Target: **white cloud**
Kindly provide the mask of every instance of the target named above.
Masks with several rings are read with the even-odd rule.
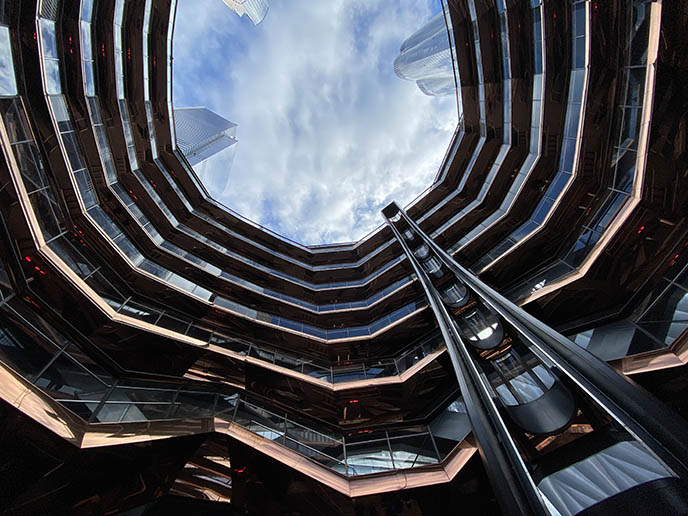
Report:
[[[413,82],[401,80],[393,72],[393,60],[401,43],[433,14],[427,4],[412,0],[331,0],[323,1],[271,0],[267,18],[257,27],[231,13],[220,0],[179,0],[175,38],[175,105],[205,105],[238,124],[238,146],[227,190],[216,197],[238,212],[289,237],[310,244],[358,239],[381,223],[380,209],[393,199],[405,205],[431,183],[456,125],[456,100],[452,97],[435,98],[424,96]],[[222,156],[207,165],[222,174]]]

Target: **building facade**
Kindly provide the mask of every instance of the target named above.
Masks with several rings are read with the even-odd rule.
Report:
[[[177,145],[192,167],[200,163],[227,148],[236,144],[236,125],[204,107],[174,108],[174,121]]]
[[[394,60],[394,69],[397,76],[403,79],[416,81],[417,85],[425,95],[434,96],[443,96],[455,94],[457,86],[454,69],[451,43],[450,38],[451,20],[446,9],[435,16],[420,29],[404,41],[400,49],[400,55]]]
[[[211,195],[219,195],[223,193],[227,185],[230,172],[236,150],[236,125],[204,107],[174,108],[174,121],[176,144]],[[220,170],[208,167],[208,160],[222,152],[224,167]]]
[[[207,194],[175,139],[170,79],[175,0],[10,1],[0,3],[0,309],[0,506],[7,514],[343,514],[437,515],[460,510],[466,514],[687,514],[686,380],[687,342],[685,317],[688,227],[686,223],[688,82],[688,14],[683,4],[657,1],[610,2],[452,0],[447,5],[463,117],[432,186],[409,207],[387,206],[381,228],[357,243],[309,247],[287,240],[224,208]]]
[[[269,8],[267,0],[223,0],[224,2],[229,8],[240,16],[247,15],[254,25],[258,25],[263,20],[267,13]]]

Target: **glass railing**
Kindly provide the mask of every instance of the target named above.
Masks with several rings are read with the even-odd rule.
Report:
[[[542,151],[542,142],[543,132],[542,125],[544,116],[541,107],[545,85],[546,61],[544,28],[542,22],[544,8],[540,0],[531,2],[531,7],[533,23],[533,75],[530,141],[529,153],[512,182],[508,191],[499,208],[492,213],[448,248],[448,253],[454,254],[485,232],[508,214],[513,206],[526,181],[536,167]]]
[[[58,61],[56,81],[52,86],[56,95],[49,95],[48,99],[52,107],[53,120],[65,149],[66,159],[74,174],[76,186],[75,190],[80,193],[87,214],[110,238],[133,267],[143,271],[205,302],[259,322],[265,322],[312,337],[328,340],[367,336],[373,335],[414,311],[424,308],[423,304],[411,303],[367,325],[345,328],[325,329],[256,310],[217,295],[205,288],[165,268],[145,257],[139,249],[122,231],[99,205],[74,132],[64,98],[61,94],[61,86]],[[56,45],[55,21],[40,18],[39,23],[43,30],[41,40],[42,50],[50,52],[52,47]],[[139,315],[147,320],[156,316],[138,309],[126,311],[127,306],[119,300],[107,298],[117,305],[117,310],[128,315]],[[128,141],[132,142],[129,148],[130,163],[133,169],[137,170],[133,141],[129,135]],[[129,128],[125,102],[121,102],[123,127]],[[51,239],[60,236],[52,233],[48,235]],[[95,122],[99,121],[99,116],[92,114]],[[100,143],[106,142],[106,138],[100,138]],[[56,217],[48,217],[47,220],[54,221]]]
[[[677,248],[672,251],[669,268],[655,288],[638,300],[636,307],[628,317],[568,336],[572,341],[591,352],[599,358],[607,361],[619,359],[646,352],[664,349],[672,345],[688,328],[688,267],[685,255],[688,241],[678,243]]]
[[[255,247],[263,250],[304,267],[308,268],[309,266],[290,257],[280,254],[249,239],[242,235],[233,232],[206,215],[194,209],[192,213],[202,219],[228,234],[234,237],[246,242]],[[339,282],[332,284],[328,284],[323,288],[337,288],[360,285],[362,281],[364,284],[401,261],[398,257],[383,266],[378,270],[362,280]],[[337,269],[360,265],[390,245],[390,240],[355,263],[347,264],[338,264],[312,267],[312,270],[326,270]],[[170,54],[168,62],[168,108],[171,132],[174,136],[173,109],[171,98],[171,80],[172,74],[171,70],[172,62]],[[200,192],[204,192],[204,190],[190,168],[186,165],[185,161],[179,152],[175,150],[179,163],[184,166],[191,179],[195,182],[196,186]],[[168,176],[168,181],[171,187],[175,190],[182,201],[188,208],[190,203],[176,183],[164,169],[163,174]],[[206,200],[214,204],[222,209],[234,214],[239,218],[257,227],[262,227],[254,223],[235,213],[230,209],[209,197],[206,196]],[[452,145],[449,150],[444,162],[449,163],[453,157],[458,145]],[[170,27],[174,22],[174,4],[170,16]],[[168,37],[168,54],[171,53],[172,41]],[[274,274],[285,277],[277,271],[270,271]],[[158,163],[159,167],[164,168],[163,163]],[[294,278],[286,277],[284,279],[294,280]],[[307,248],[314,252],[318,249]],[[363,240],[354,245],[354,247],[364,241]],[[173,145],[176,144],[173,137]],[[449,153],[452,149],[454,153]],[[280,235],[276,236],[283,239]],[[295,280],[297,283],[301,280]]]
[[[178,311],[137,295],[126,285],[117,281],[118,276],[103,264],[99,264],[86,256],[89,246],[78,226],[66,231],[61,225],[58,206],[55,200],[36,145],[32,137],[21,100],[14,98],[1,102],[2,116],[12,144],[12,148],[29,191],[31,200],[48,245],[63,261],[68,267],[107,302],[116,312],[203,342],[231,350],[242,355],[250,355],[280,366],[332,383],[399,375],[431,353],[441,349],[441,342],[425,343],[413,347],[399,357],[382,360],[357,361],[340,366],[315,362],[311,359],[291,357],[281,352],[260,347],[255,344],[240,341],[209,329],[207,324],[201,324]],[[291,329],[308,332],[322,338],[345,338],[369,335],[386,327],[424,306],[424,302],[417,302],[406,306],[380,319],[368,327],[340,328],[325,330],[305,325],[274,316],[264,319],[273,324],[280,324]],[[154,267],[147,262],[142,262],[141,267]]]
[[[250,401],[239,399],[232,421],[260,436],[289,448],[332,470],[349,477],[400,470],[442,463],[471,430],[464,404],[460,398],[452,403],[429,424],[391,431],[381,431],[363,430],[351,435],[344,436],[306,426],[294,419],[287,413],[267,410]]]
[[[170,184],[175,190],[183,201],[185,205],[190,206],[189,201],[185,198],[183,193],[182,193],[180,188],[176,185],[174,180],[170,180]],[[195,210],[193,210],[194,214],[202,218],[211,224],[215,226],[222,227],[217,222]],[[359,284],[360,282],[356,281],[354,282],[341,282],[334,285],[329,285],[325,288],[341,287],[352,286]],[[240,238],[252,244],[252,245],[256,245],[260,247],[257,243],[251,241],[242,235],[234,234],[233,236]],[[173,112],[172,107],[171,100],[170,102],[168,98],[168,107],[171,114]],[[393,263],[388,264],[388,265],[385,269],[391,266],[396,264],[400,260],[395,259]],[[170,24],[174,23],[173,22],[174,12],[173,10],[170,19]],[[350,265],[348,264],[338,265],[332,267],[339,268]],[[370,257],[368,256],[364,259],[360,260],[356,263],[361,263],[367,260]],[[169,48],[171,52],[171,40],[168,40]],[[274,251],[267,248],[265,250],[274,254]],[[169,86],[169,80],[168,83],[168,93],[171,93]],[[539,52],[540,59],[542,59],[542,52]],[[389,242],[379,248],[386,247],[389,243]],[[379,271],[373,274],[376,275],[384,271]],[[524,175],[517,179],[525,179]],[[285,259],[292,260],[291,258],[284,256]],[[171,125],[173,125],[172,118],[170,115]],[[227,228],[223,228],[223,231],[227,231]],[[532,162],[529,166],[529,169],[533,164]],[[541,74],[543,66],[541,67],[540,72]],[[293,278],[284,278],[291,280]],[[370,277],[365,279],[369,281]],[[189,175],[193,178],[193,174]],[[299,263],[301,265],[305,265],[300,262]],[[510,118],[505,118],[506,121]],[[152,145],[153,147],[157,147],[153,144]],[[202,190],[199,186],[199,190],[203,191]],[[541,91],[541,86],[539,87],[540,91]],[[223,209],[227,207],[222,206]],[[282,276],[282,275],[278,273],[276,274]],[[541,38],[539,42],[541,44]],[[480,125],[484,126],[484,123]],[[183,163],[183,160],[179,160]],[[507,132],[505,130],[505,135]],[[503,10],[499,12],[503,12]],[[538,54],[536,51],[536,55]],[[177,153],[179,158],[179,154]],[[159,162],[159,166],[161,165]],[[174,134],[174,132],[171,133]]]
[[[136,295],[126,285],[117,282],[117,276],[105,264],[98,264],[86,256],[89,247],[78,227],[65,231],[60,224],[59,208],[52,195],[47,176],[31,134],[21,100],[14,98],[2,102],[2,114],[20,170],[30,192],[29,198],[32,202],[48,246],[57,253],[67,266],[93,289],[117,312],[197,340],[229,349],[241,354],[248,354],[252,347],[259,349],[255,344],[245,343],[213,331],[178,311]],[[340,374],[337,366],[314,364],[311,359],[295,358],[286,359],[286,355],[280,353],[285,359],[270,359],[284,368],[286,364],[291,364],[290,369],[335,383],[352,378],[363,379],[386,376],[393,376],[403,373],[413,361],[406,356],[386,361],[372,361],[342,367],[347,371]],[[380,330],[410,314],[421,305],[413,303],[386,316],[369,327],[341,328],[326,330],[306,326],[275,316],[267,321],[302,331],[308,331],[322,338],[344,338],[367,335]],[[435,351],[438,347],[429,347],[425,344],[408,352],[420,360],[427,355],[428,349]],[[264,355],[277,355],[276,351],[263,351]],[[142,262],[142,267],[153,267],[146,262]]]
[[[348,477],[400,470],[441,463],[472,430],[461,398],[451,403],[428,425],[419,425],[391,430],[361,430],[348,435],[333,432],[324,426],[273,408],[267,408],[264,402],[237,391],[215,391],[190,383],[180,385],[128,378],[116,378],[83,353],[73,342],[43,325],[33,325],[13,308],[6,306],[0,310],[0,360],[88,423],[120,423],[209,418],[238,425],[258,436],[286,447],[322,466]]]
[[[23,178],[48,247],[57,253],[66,265],[110,305],[116,312],[207,343],[238,347],[248,349],[251,344],[236,344],[236,340],[209,329],[207,323],[201,324],[178,311],[151,301],[134,293],[127,285],[117,281],[118,276],[105,265],[86,257],[90,246],[84,239],[82,231],[77,227],[65,229],[44,167],[36,144],[32,137],[21,99],[14,97],[0,102],[4,122]],[[254,318],[263,317],[263,321],[278,325],[323,339],[340,339],[372,335],[425,307],[424,300],[409,304],[376,321],[369,326],[346,328],[322,329],[274,316],[247,309],[245,314]],[[362,378],[381,375],[375,371],[381,365],[375,362],[361,365]],[[109,225],[106,218],[101,218],[101,226],[115,240],[123,246],[115,225]],[[327,365],[322,377],[329,377],[333,383],[344,376],[337,374],[338,368]],[[392,376],[406,370],[404,366],[395,366],[398,372],[394,372],[388,364],[381,369]],[[142,268],[156,272],[155,264],[144,260],[139,263]],[[96,217],[105,213],[95,204],[88,212]],[[301,359],[293,370],[305,369],[310,361]],[[245,308],[228,303],[227,307],[237,311]],[[222,300],[216,297],[219,306]],[[63,123],[64,128],[72,127]]]
[[[234,340],[227,340],[224,336],[214,335],[210,338],[209,342],[244,355],[258,359],[332,384],[355,381],[386,378],[401,375],[426,358],[445,349],[444,342],[438,334],[423,339],[418,343],[412,345],[395,357],[373,360],[358,360],[344,361],[335,366],[329,365],[301,357],[296,357],[285,354],[281,350]]]
[[[571,29],[572,39],[571,44],[572,52],[568,99],[559,168],[528,220],[522,224],[503,240],[494,246],[470,267],[473,272],[480,272],[505,255],[508,251],[529,238],[543,227],[577,175],[580,162],[580,139],[583,129],[589,71],[588,43],[590,38],[587,27],[589,4],[588,0],[582,0],[571,5],[572,25]]]
[[[494,180],[501,168],[504,160],[512,145],[511,114],[512,107],[511,96],[511,74],[509,37],[507,11],[504,2],[498,0],[497,5],[500,23],[500,41],[502,68],[503,106],[504,123],[503,128],[503,143],[493,164],[484,181],[480,191],[475,199],[430,233],[430,237],[434,238],[456,223],[482,203],[491,187]],[[459,192],[449,194],[451,198],[455,197]],[[417,221],[420,223],[425,219],[425,215]],[[463,189],[464,180],[459,186]],[[471,168],[474,162],[470,164]]]
[[[324,290],[344,287],[365,285],[401,261],[399,258],[386,264],[364,278],[350,281],[315,284],[279,272],[232,251],[220,244],[179,223],[170,210],[144,177],[138,165],[124,89],[124,67],[122,57],[122,24],[125,6],[125,0],[120,0],[115,5],[115,28],[116,84],[128,153],[135,176],[174,226],[231,257],[253,266],[257,266],[263,271],[314,290]],[[229,236],[239,239],[273,255],[312,271],[329,270],[359,266],[391,245],[391,241],[380,246],[365,257],[353,263],[316,266],[310,266],[288,256],[276,252],[226,228],[209,217],[194,210],[190,203],[157,156],[157,148],[154,136],[148,79],[149,69],[144,66],[145,98],[146,110],[151,147],[156,163],[189,212],[220,229]],[[92,48],[88,48],[83,54],[85,90],[87,97],[94,97]],[[87,45],[90,41],[90,19],[92,15],[92,0],[87,0],[82,4],[81,35],[82,44]],[[144,18],[144,35],[146,36],[151,13],[151,3],[145,5]],[[110,182],[116,181],[116,169],[105,164]],[[147,55],[147,37],[144,37],[144,63]],[[45,35],[49,38],[54,38],[54,22],[52,22],[52,33]],[[58,71],[52,75],[55,82],[59,77],[59,62]],[[91,102],[88,107],[93,108],[97,107],[97,102]],[[127,199],[122,199],[129,208],[133,209]],[[53,90],[60,91],[57,85]],[[100,134],[106,134],[101,129]]]
[[[226,232],[229,230],[209,217],[206,216],[196,210],[192,210],[192,213],[204,219],[209,223],[214,225]],[[176,184],[175,180],[170,180],[170,184],[172,187],[178,194],[183,203],[188,207],[191,206],[189,202]],[[352,282],[341,282],[334,284],[325,286],[325,288],[330,288],[352,286],[360,284],[360,280]],[[259,248],[263,249],[264,248],[257,243],[252,241],[241,235],[232,233],[232,236],[239,238]],[[168,107],[170,114],[170,121],[172,132],[174,135],[173,124],[173,118],[171,114],[173,111],[172,104],[169,95],[168,97]],[[337,264],[339,265],[325,266],[324,270],[331,268],[340,268],[347,267],[355,264]],[[276,254],[285,259],[306,267],[308,266],[289,257]],[[172,26],[174,22],[174,5],[173,7],[168,25]],[[372,254],[356,262],[356,265],[363,263],[368,260]],[[168,53],[171,53],[171,39],[168,35]],[[168,74],[171,78],[171,58],[168,62]],[[389,242],[388,242],[373,252],[373,254],[389,245]],[[397,264],[399,260],[395,259],[393,263],[388,264],[385,269]],[[171,94],[171,83],[168,79],[168,95]],[[264,250],[276,255],[275,251],[266,247]],[[151,146],[154,151],[158,147],[152,140]],[[385,271],[377,271],[373,275],[373,277],[378,275],[379,273]],[[363,281],[365,282],[370,281],[371,277],[369,276]],[[227,209],[225,206],[215,203],[223,209]],[[193,174],[187,170],[187,173],[194,179]],[[151,121],[149,116],[149,126],[152,126]],[[208,198],[209,201],[214,202],[212,199]],[[254,226],[258,227],[260,226],[253,223]],[[293,279],[288,277],[284,279]],[[277,273],[277,275],[284,276],[278,273]],[[158,166],[162,166],[159,162]],[[316,266],[313,270],[317,270]],[[203,191],[200,187],[199,190]],[[183,160],[179,160],[183,163]],[[165,175],[166,171],[163,172]],[[274,273],[275,271],[270,271]]]
[[[598,209],[592,216],[591,220],[583,225],[576,241],[573,245],[565,249],[558,259],[507,290],[506,295],[512,300],[522,299],[576,270],[587,258],[618,215],[632,198],[632,186],[636,181],[639,160],[643,156],[637,156],[638,141],[640,137],[640,121],[642,117],[647,70],[647,60],[649,40],[650,6],[651,2],[647,0],[637,0],[628,6],[628,31],[625,49],[626,55],[626,64],[622,70],[623,91],[617,103],[615,125],[617,138],[609,165],[613,171],[610,177],[607,191]]]
[[[384,358],[350,359],[334,364],[328,361],[291,354],[267,344],[238,339],[213,330],[180,312],[138,296],[132,296],[126,287],[116,282],[117,277],[105,267],[94,265],[83,253],[83,245],[77,228],[50,242],[49,246],[69,267],[104,299],[116,312],[155,326],[195,339],[210,346],[233,352],[238,358],[247,357],[258,360],[258,366],[269,364],[331,384],[365,380],[398,377],[423,360],[444,350],[444,344],[439,335],[432,335],[406,347],[396,356]],[[12,292],[9,278],[3,267],[0,271],[0,284],[7,286],[0,295],[7,296]],[[37,299],[41,298],[40,293],[35,291]],[[336,329],[341,332],[348,330]]]
[[[119,184],[116,170],[112,162],[110,149],[105,129],[102,123],[99,105],[92,80],[94,73],[92,56],[94,51],[92,47],[91,28],[92,5],[90,0],[83,3],[80,28],[81,33],[84,86],[87,98],[90,118],[110,189],[117,196],[133,218],[137,220],[157,245],[212,274],[260,293],[295,304],[304,308],[317,312],[369,307],[400,286],[404,280],[399,281],[366,299],[352,303],[329,304],[324,307],[265,288],[236,276],[213,265],[168,241],[161,241],[161,235],[138,205],[137,200],[127,193]],[[156,187],[145,178],[135,158],[135,150],[126,100],[120,100],[120,109],[133,175],[146,190],[169,222],[182,231],[228,256],[243,263],[254,266],[262,271],[312,289],[317,290],[346,286],[361,285],[387,270],[400,260],[395,260],[380,268],[372,275],[357,281],[322,284],[313,284],[276,271],[236,253],[180,223],[157,192]],[[157,156],[149,95],[148,72],[147,66],[144,71],[146,113],[148,118],[148,130],[155,162],[182,199],[186,200]],[[147,2],[144,20],[144,35],[147,35],[151,5]],[[144,37],[144,62],[147,62],[148,37]],[[378,248],[382,250],[392,244],[390,242]],[[194,210],[188,202],[184,203],[190,211]],[[118,91],[118,97],[124,97],[124,91]],[[407,277],[404,283],[411,283],[411,278]]]
[[[432,307],[447,342],[460,385],[464,392],[486,467],[505,501],[527,507],[517,514],[575,514],[622,491],[658,478],[673,478],[683,474],[681,457],[686,451],[682,439],[684,421],[661,406],[656,399],[630,383],[617,372],[578,348],[565,338],[508,301],[454,261],[393,203],[384,213],[432,302]],[[601,450],[609,450],[619,442],[637,452],[605,462],[598,457]],[[626,479],[630,482],[622,487],[609,480],[611,468]],[[426,265],[433,257],[442,263],[439,271]],[[418,253],[420,246],[428,246],[428,252]]]
[[[212,347],[219,348],[233,352],[239,357],[249,357],[259,360],[259,364],[269,364],[332,384],[355,381],[398,377],[429,356],[444,350],[444,344],[439,335],[432,335],[408,346],[396,356],[385,358],[352,359],[335,364],[327,361],[287,353],[283,350],[264,344],[234,338],[210,329],[185,315],[140,297],[127,296],[127,291],[112,282],[113,275],[104,268],[95,266],[76,250],[78,238],[69,232],[65,238],[56,240],[49,245],[88,285],[101,294],[104,300],[118,313],[195,339]]]

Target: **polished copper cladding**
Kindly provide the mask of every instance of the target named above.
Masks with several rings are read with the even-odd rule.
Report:
[[[385,223],[358,242],[310,247],[285,239],[210,199],[174,139],[172,71],[176,0],[8,0],[0,3],[0,288],[0,445],[2,452],[0,507],[12,514],[111,514],[134,509],[143,514],[380,514],[437,515],[459,506],[467,514],[571,514],[636,510],[642,500],[654,500],[643,514],[684,514],[688,462],[684,426],[669,409],[616,374],[628,375],[684,416],[688,354],[688,229],[685,210],[688,110],[687,15],[682,3],[659,0],[607,3],[584,0],[442,0],[461,118],[433,183],[404,209],[393,203],[383,210]],[[560,492],[575,476],[601,488],[584,494],[589,506],[568,506]],[[636,470],[600,479],[590,473],[589,464],[610,464],[643,464]],[[618,480],[640,478],[634,486]]]

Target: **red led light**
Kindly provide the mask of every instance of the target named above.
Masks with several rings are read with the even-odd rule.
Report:
[[[25,256],[25,260],[28,262],[31,262],[32,260],[29,256]]]
[[[641,226],[638,231],[637,234],[643,233],[642,232],[645,228],[645,226]]]
[[[349,404],[354,404],[359,403],[359,400],[357,399],[353,399],[348,401]]]
[[[34,306],[39,309],[41,308],[39,304],[34,300],[31,298],[27,296],[24,299],[28,302]]]

